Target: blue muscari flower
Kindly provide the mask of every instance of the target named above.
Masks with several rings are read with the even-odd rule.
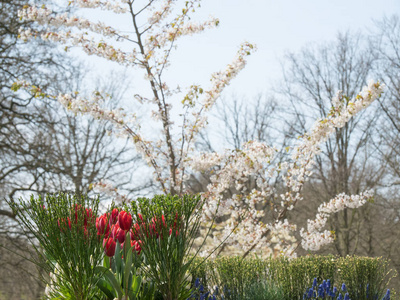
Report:
[[[339,295],[337,299],[338,300],[342,300],[343,298],[341,293],[339,293]]]
[[[369,283],[367,284],[366,293],[366,298],[369,299]]]
[[[206,300],[209,294],[209,292],[205,292],[207,293],[200,295],[200,300]]]
[[[317,278],[314,278],[312,287],[314,288],[317,287]]]
[[[347,293],[346,292],[344,299],[345,300],[350,300],[349,294]]]
[[[328,291],[330,289],[331,285],[331,281],[329,278],[326,283],[327,285]]]
[[[311,287],[308,291],[307,298],[308,299],[312,298],[313,294],[313,290]]]
[[[382,300],[390,300],[390,290],[388,289],[385,295]]]
[[[196,287],[194,288],[198,288],[200,284],[200,279],[198,278],[196,278],[194,286]]]
[[[335,286],[333,289],[333,293],[335,293],[336,295],[337,291],[337,287]]]
[[[323,286],[321,283],[318,289],[318,296],[322,298],[324,297],[324,291]]]
[[[345,283],[343,283],[341,289],[343,290],[341,291],[346,291],[346,287]]]

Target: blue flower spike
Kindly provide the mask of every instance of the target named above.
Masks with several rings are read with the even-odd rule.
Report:
[[[314,278],[313,285],[312,284],[313,289],[317,287],[317,278]]]
[[[390,290],[388,289],[385,295],[382,300],[390,300]]]

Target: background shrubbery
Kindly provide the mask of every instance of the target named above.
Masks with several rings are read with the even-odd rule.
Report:
[[[369,284],[370,295],[379,294],[381,299],[385,293],[390,281],[397,274],[388,268],[389,262],[385,258],[379,258],[359,257],[355,256],[341,257],[331,256],[306,256],[290,260],[284,257],[275,259],[247,258],[243,260],[239,257],[224,257],[202,263],[198,259],[192,271],[192,278],[199,278],[204,285],[212,287],[218,286],[220,290],[228,289],[236,291],[239,295],[243,295],[254,287],[255,283],[268,283],[271,290],[280,289],[283,294],[283,299],[288,300],[303,299],[304,292],[312,286],[315,277],[320,285],[324,279],[330,279],[333,286],[341,287],[342,283],[345,283],[351,299],[366,299],[367,284]]]

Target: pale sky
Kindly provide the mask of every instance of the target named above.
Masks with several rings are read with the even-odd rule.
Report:
[[[332,42],[340,30],[364,31],[373,26],[373,19],[378,20],[395,13],[400,14],[400,0],[293,0],[214,0],[203,2],[200,14],[205,17],[211,14],[220,19],[220,27],[198,36],[190,37],[184,40],[175,56],[174,67],[178,74],[185,71],[191,74],[195,73],[205,79],[213,70],[221,68],[232,58],[239,44],[244,41],[248,41],[257,45],[258,49],[248,60],[248,65],[232,83],[229,90],[249,95],[267,91],[270,80],[278,80],[281,75],[281,69],[279,61],[286,51],[296,51],[310,43]],[[195,67],[188,69],[195,61],[199,57]]]
[[[280,60],[286,51],[296,51],[310,43],[321,43],[333,41],[339,31],[365,31],[373,26],[373,20],[379,20],[386,16],[394,14],[400,14],[400,0],[259,0],[204,0],[200,9],[196,12],[194,20],[205,20],[211,15],[220,19],[220,26],[216,29],[209,30],[197,35],[181,38],[178,43],[178,50],[173,54],[171,66],[168,73],[170,88],[178,84],[182,87],[188,86],[194,83],[207,86],[211,73],[222,69],[232,60],[239,46],[244,40],[257,45],[258,51],[248,59],[248,65],[232,83],[230,87],[225,91],[225,95],[236,93],[250,97],[259,93],[268,91],[269,83],[279,80],[281,73]],[[101,20],[118,28],[129,30],[130,26],[130,20],[121,18],[119,14],[112,18],[104,15]],[[88,59],[99,72],[114,68],[116,64],[95,58]],[[142,74],[133,72],[134,80],[133,88],[140,90],[143,83],[138,84],[142,78]],[[84,12],[93,13],[93,9]]]

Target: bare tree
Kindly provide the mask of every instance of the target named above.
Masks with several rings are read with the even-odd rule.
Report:
[[[350,98],[355,96],[372,74],[372,70],[376,58],[361,34],[352,34],[348,32],[343,34],[339,34],[335,42],[320,46],[308,46],[299,53],[291,53],[287,54],[283,68],[285,78],[283,86],[279,91],[288,102],[288,110],[295,120],[295,126],[291,127],[294,138],[309,125],[309,119],[321,118],[329,113],[332,106],[331,102],[337,90],[341,91]],[[314,175],[310,184],[304,192],[315,206],[334,197],[337,193],[344,193],[349,194],[358,193],[366,188],[374,188],[382,178],[383,170],[380,165],[375,164],[373,159],[376,153],[371,145],[371,135],[380,116],[378,110],[369,110],[348,123],[341,129],[337,129],[334,137],[327,141],[322,150],[322,154],[318,157]],[[334,216],[331,221],[331,228],[336,232],[335,251],[342,256],[357,253],[358,241],[360,237],[360,227],[362,220],[361,211],[353,212],[346,210],[342,213]]]
[[[376,50],[378,58],[377,71],[381,79],[387,87],[386,97],[380,100],[380,108],[385,112],[386,117],[383,123],[383,130],[379,133],[385,143],[379,148],[387,161],[392,178],[392,186],[400,186],[400,152],[399,148],[400,144],[400,21],[399,16],[395,15],[390,18],[384,18],[381,22],[377,22],[377,29],[371,40],[373,48]]]
[[[383,255],[390,258],[397,271],[400,272],[400,241],[398,237],[400,230],[400,211],[399,207],[400,199],[399,195],[400,189],[400,20],[398,15],[393,15],[382,20],[376,23],[376,27],[372,33],[370,38],[371,46],[378,58],[376,67],[376,71],[379,77],[387,86],[384,98],[379,101],[380,107],[386,117],[381,120],[379,129],[375,134],[376,138],[375,147],[381,156],[380,163],[386,165],[386,175],[385,179],[381,184],[380,200],[379,205],[380,211],[379,218],[374,217],[375,222],[381,226],[375,227],[377,239],[373,245],[379,255]]]
[[[2,195],[0,199],[0,264],[3,271],[0,282],[0,294],[8,299],[38,298],[43,290],[36,267],[22,258],[29,257],[30,245],[22,229],[18,227],[14,219],[14,213],[9,209],[4,200],[18,201],[20,195],[61,191],[72,191],[80,193],[87,193],[92,183],[102,180],[113,180],[116,186],[123,188],[132,194],[149,185],[149,181],[138,182],[134,185],[127,185],[138,166],[136,153],[128,153],[125,140],[119,140],[109,134],[110,124],[106,122],[95,123],[66,113],[53,99],[35,99],[27,93],[14,93],[11,89],[13,82],[23,77],[38,86],[51,90],[56,93],[64,91],[68,87],[79,87],[84,81],[83,70],[77,67],[71,60],[48,44],[40,45],[38,39],[23,45],[17,38],[19,28],[28,28],[33,24],[20,22],[16,12],[27,3],[18,0],[14,1],[0,1],[0,145],[0,189]],[[104,90],[116,100],[109,105],[116,105],[125,89],[126,83],[120,76],[113,76],[113,79],[108,78],[106,83],[99,83],[97,88]],[[16,279],[27,278],[22,281]]]

